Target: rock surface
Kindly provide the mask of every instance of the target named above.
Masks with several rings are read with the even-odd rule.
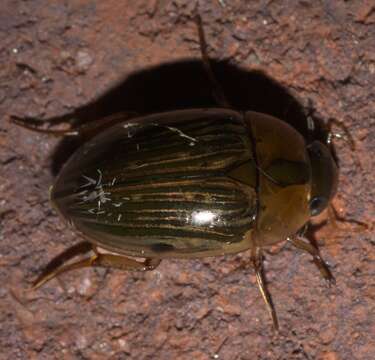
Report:
[[[355,223],[325,224],[326,212],[314,222],[324,224],[312,234],[322,246],[322,254],[331,266],[337,281],[336,287],[328,288],[307,255],[298,252],[288,246],[270,250],[265,263],[269,285],[281,324],[281,333],[275,334],[257,287],[253,271],[248,263],[249,253],[202,260],[164,260],[156,271],[141,274],[87,269],[63,275],[35,291],[29,291],[32,282],[50,259],[78,241],[52,209],[48,201],[48,189],[59,169],[77,144],[30,132],[8,123],[9,115],[27,116],[47,119],[59,117],[80,108],[83,121],[124,109],[144,113],[191,106],[212,106],[210,87],[201,66],[195,25],[192,19],[196,3],[188,0],[88,1],[51,2],[46,0],[22,1],[1,0],[0,8],[0,359],[218,359],[229,360],[262,359],[373,359],[375,352],[375,259],[373,226],[375,211],[374,201],[375,105],[375,9],[372,1],[341,2],[216,0],[200,1],[200,12],[203,18],[210,53],[226,93],[235,105],[266,112],[288,115],[287,105],[271,92],[260,92],[250,73],[256,70],[264,72],[306,106],[309,100],[321,119],[337,118],[348,128],[356,144],[354,153],[345,139],[334,141],[341,167],[338,193],[333,203],[340,216],[365,222],[369,228],[361,232]]]

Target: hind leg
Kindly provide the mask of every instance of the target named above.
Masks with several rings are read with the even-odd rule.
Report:
[[[64,130],[48,129],[43,129],[34,124],[42,122],[33,118],[22,118],[15,116],[11,116],[10,121],[19,126],[35,132],[51,135],[59,137],[68,136],[74,137],[79,136],[86,138],[90,138],[94,136],[104,129],[111,127],[117,123],[122,122],[128,119],[135,117],[137,113],[129,112],[123,112],[115,114],[87,123],[83,124],[79,126]]]
[[[154,258],[147,258],[142,261],[135,260],[122,255],[108,254],[103,254],[99,253],[95,246],[87,242],[79,244],[73,248],[69,249],[51,262],[33,284],[32,289],[36,289],[38,288],[50,280],[61,274],[69,271],[87,267],[97,267],[112,268],[131,271],[149,271],[155,269],[160,264],[161,260]],[[80,254],[87,253],[91,251],[95,253],[91,256],[66,265],[65,262]]]

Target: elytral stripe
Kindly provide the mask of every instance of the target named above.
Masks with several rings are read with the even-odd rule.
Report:
[[[188,192],[184,192],[145,192],[133,193],[130,198],[128,196],[126,197],[119,198],[119,200],[152,201],[187,201],[196,199],[208,202],[216,202],[221,203],[233,201],[237,201],[236,194],[217,194],[207,193],[199,191],[194,191]]]
[[[120,222],[117,215],[121,214],[123,219],[133,220],[144,219],[175,219],[173,220],[190,219],[194,214],[191,210],[182,208],[178,209],[137,209],[129,210],[125,207],[122,209],[109,208],[107,207],[100,210],[95,209],[93,210],[87,207],[85,208],[82,207],[78,208],[72,209],[72,213],[76,217],[83,220],[86,219],[93,219],[95,222],[101,219],[107,223],[109,221],[108,217],[115,219],[117,219],[116,222]],[[242,218],[248,218],[251,211],[251,208],[244,206],[230,210],[226,209],[225,211],[212,208],[209,210],[206,209],[202,210],[197,209],[195,213],[204,212],[208,212],[215,215],[216,217],[228,220],[239,220]]]
[[[162,225],[155,227],[150,226],[146,227],[142,225],[136,226],[116,226],[112,224],[104,224],[92,222],[84,222],[82,225],[94,231],[98,231],[104,234],[109,234],[121,237],[125,235],[131,237],[147,237],[149,242],[153,239],[172,238],[190,238],[213,239],[222,242],[233,241],[233,240],[237,234],[231,228],[231,231],[218,231],[217,227],[215,229],[184,227],[176,227],[168,225]],[[237,232],[241,232],[240,228]],[[227,230],[226,228],[220,228]]]
[[[192,178],[188,179],[173,175],[169,177],[164,175],[164,177],[154,176],[131,179],[125,181],[121,181],[115,178],[115,182],[107,182],[99,186],[86,187],[77,189],[77,192],[69,191],[71,189],[66,185],[64,193],[57,193],[60,199],[72,205],[80,204],[79,206],[96,202],[99,197],[104,194],[108,195],[113,204],[119,204],[124,202],[124,200],[130,200],[146,194],[150,195],[165,194],[172,197],[176,194],[185,200],[190,198],[209,199],[213,201],[216,199],[234,199],[243,198],[244,194],[242,189],[236,186],[233,180],[222,177],[211,177],[201,178],[202,174],[199,172],[199,178]]]
[[[136,132],[131,138],[127,138],[128,143],[132,142],[133,137],[136,137],[137,142],[145,146],[152,145],[154,142],[159,143],[160,139],[164,140],[165,137],[172,138],[178,138],[182,135],[193,138],[198,136],[207,135],[220,135],[224,134],[245,135],[247,134],[247,130],[239,120],[217,119],[206,121],[196,119],[195,121],[177,124],[169,123],[152,123],[143,126],[142,130]]]
[[[106,179],[115,178],[122,180],[142,174],[160,175],[166,173],[183,172],[188,175],[189,172],[200,171],[209,172],[227,168],[231,166],[235,163],[249,159],[252,156],[242,147],[237,148],[233,145],[230,149],[218,148],[195,153],[191,152],[175,152],[173,149],[168,151],[168,155],[164,157],[159,156],[157,149],[154,152],[154,156],[131,157],[123,160],[119,159],[113,166],[109,167],[103,175]]]
[[[127,147],[126,158],[123,158],[123,161],[128,162],[134,159],[135,161],[144,160],[152,162],[159,159],[164,160],[169,160],[182,158],[189,159],[190,156],[205,155],[210,155],[219,151],[225,156],[226,151],[235,150],[240,150],[244,151],[244,141],[241,139],[235,138],[231,136],[223,136],[222,139],[206,139],[196,138],[196,140],[188,142],[184,142],[180,140],[175,142],[171,139],[166,140],[158,146],[151,146],[145,147],[136,142],[128,146]]]
[[[105,189],[111,196],[112,201],[120,201],[124,200],[139,201],[155,200],[156,201],[197,201],[217,203],[225,202],[238,201],[243,196],[243,192],[231,189],[221,189],[209,188],[202,186],[194,188],[188,187],[189,188],[182,187],[174,189],[169,189],[165,187],[147,187],[135,189],[128,189],[125,184],[116,187]]]
[[[127,147],[132,152],[136,152],[141,150],[146,151],[153,149],[157,149],[164,150],[173,147],[181,146],[193,143],[196,145],[200,143],[210,143],[213,145],[221,143],[223,145],[226,143],[240,143],[246,140],[246,135],[242,133],[234,133],[227,130],[229,129],[221,129],[220,133],[207,132],[199,134],[183,133],[166,133],[162,135],[158,133],[153,133],[149,135],[149,139],[147,140],[140,139],[136,136],[130,139],[124,138],[118,139],[118,144]],[[167,138],[169,142],[165,142]],[[133,146],[137,144],[138,146]]]
[[[123,167],[119,167],[122,171],[126,170],[130,172],[130,174],[139,170],[143,172],[157,171],[157,173],[173,172],[176,168],[183,167],[188,172],[191,170],[199,170],[203,168],[212,170],[224,168],[228,165],[232,164],[234,159],[242,160],[247,157],[237,156],[243,154],[243,149],[231,149],[230,151],[220,150],[212,153],[196,155],[186,154],[175,154],[179,156],[168,159],[163,159],[157,158],[152,161],[152,159],[145,161],[140,164],[132,160],[130,163],[125,163]],[[110,175],[116,176],[116,173],[112,171]],[[222,159],[224,154],[227,158]],[[209,166],[205,165],[209,162]]]
[[[228,209],[247,202],[247,193],[233,181],[228,181],[225,183],[217,183],[201,181],[187,182],[183,181],[181,185],[177,179],[174,183],[147,184],[142,184],[142,186],[130,186],[125,184],[117,185],[101,188],[99,193],[98,188],[93,191],[89,190],[72,195],[64,200],[72,202],[73,208],[77,208],[92,207],[93,204],[97,204],[98,200],[110,207],[127,207],[128,210],[134,207],[146,210],[150,208],[164,209],[167,208],[190,208],[198,205],[207,207],[208,206],[215,208],[224,207]]]
[[[141,169],[141,171],[172,172],[174,167],[183,168],[193,170],[194,166],[199,169],[213,170],[232,165],[234,161],[240,161],[251,156],[249,141],[243,126],[237,126],[240,130],[240,134],[231,132],[227,129],[218,127],[213,120],[212,125],[207,128],[214,128],[217,135],[201,136],[190,133],[186,136],[196,139],[192,147],[186,138],[168,130],[163,130],[165,136],[160,136],[156,130],[159,126],[152,127],[153,131],[147,131],[147,138],[143,144],[136,133],[130,140],[120,136],[113,140],[112,145],[104,150],[96,160],[87,167],[87,171],[93,175],[99,167],[106,170],[103,174],[107,177],[125,177],[130,176]],[[207,131],[209,129],[202,127]]]
[[[245,227],[252,222],[252,218],[247,217],[226,223],[220,219],[212,226],[206,227],[194,225],[194,221],[188,217],[180,219],[170,218],[150,218],[143,216],[139,218],[129,221],[125,215],[123,218],[125,220],[117,221],[110,221],[104,216],[98,219],[93,218],[79,219],[87,223],[91,223],[111,226],[115,226],[140,229],[140,232],[145,231],[149,228],[169,229],[182,229],[199,232],[202,231],[212,233],[224,233],[233,232],[233,229]]]
[[[144,221],[159,224],[159,220],[169,224],[171,220],[175,224],[185,223],[192,220],[193,215],[189,212],[185,211],[164,211],[160,212],[156,211],[147,211],[143,212],[139,211],[129,212],[125,211],[117,212],[105,212],[96,216],[88,216],[87,212],[77,212],[75,218],[81,220],[96,222],[101,223],[118,225],[120,226],[127,223],[133,224],[134,221]],[[214,225],[220,227],[224,226],[226,227],[250,221],[250,217],[246,215],[247,211],[242,210],[227,212],[225,214],[225,220],[231,220],[230,224],[225,224],[223,214],[217,214],[218,218],[222,219]],[[121,217],[119,218],[120,213]]]
[[[229,209],[229,210],[236,209],[241,203],[246,205],[246,202],[240,200],[236,201],[224,201],[220,202],[216,201],[187,200],[183,201],[157,201],[151,200],[147,201],[137,200],[138,201],[131,200],[127,200],[124,207],[127,211],[141,209],[145,211],[151,209],[156,209],[160,211],[171,209],[181,209],[192,210],[200,208],[198,207],[213,209],[217,210],[217,211]],[[109,201],[106,201],[102,206],[106,205],[106,208],[109,204]],[[92,204],[96,205],[96,200]],[[80,209],[80,206],[76,207]]]
[[[220,194],[235,194],[242,195],[242,191],[234,186],[233,180],[229,179],[225,177],[215,176],[203,178],[201,176],[198,178],[186,178],[180,177],[175,179],[159,177],[150,181],[146,179],[139,179],[138,182],[133,180],[128,182],[125,180],[121,183],[118,179],[114,186],[109,186],[105,187],[113,193],[125,191],[130,194],[134,192],[136,193],[145,191],[160,192],[166,192],[170,191],[179,192],[195,192],[193,191]]]

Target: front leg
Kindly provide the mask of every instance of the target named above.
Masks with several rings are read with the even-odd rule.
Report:
[[[299,236],[295,236],[287,239],[297,248],[309,253],[313,258],[314,263],[318,268],[322,276],[330,285],[335,283],[335,279],[330,270],[328,266],[322,258],[319,249],[315,246],[312,243],[308,238],[303,238]]]

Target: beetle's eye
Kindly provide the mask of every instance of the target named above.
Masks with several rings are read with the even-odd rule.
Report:
[[[328,147],[319,141],[314,141],[306,147],[309,155],[311,166],[311,191],[310,210],[311,216],[316,216],[326,208],[329,202],[335,194],[337,187],[338,172],[336,164]]]
[[[310,204],[310,212],[312,216],[318,215],[326,206],[327,204],[327,199],[323,197],[319,196],[321,197],[315,197],[311,199]]]

